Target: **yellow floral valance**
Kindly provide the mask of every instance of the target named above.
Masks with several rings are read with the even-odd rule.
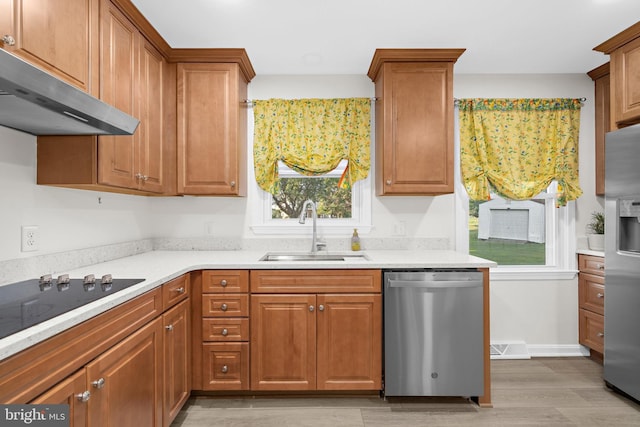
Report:
[[[470,198],[474,200],[489,200],[491,187],[499,194],[513,200],[528,200],[546,189],[554,179],[559,185],[557,205],[563,205],[570,200],[574,200],[582,194],[579,184],[578,171],[578,143],[581,99],[551,99],[463,99],[458,101],[459,112],[462,180]]]
[[[262,189],[273,194],[278,191],[278,160],[299,173],[309,176],[325,174],[335,169],[343,158],[349,161],[340,181],[341,186],[346,187],[367,177],[370,167],[370,98],[345,98],[343,99],[303,99],[289,100],[281,99],[253,100],[254,122],[254,167],[257,182]]]

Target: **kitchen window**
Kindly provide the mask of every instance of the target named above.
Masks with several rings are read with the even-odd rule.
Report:
[[[370,177],[355,183],[348,189],[337,188],[337,184],[346,166],[346,161],[342,161],[337,168],[323,175],[315,176],[308,176],[302,175],[287,167],[283,163],[279,163],[279,173],[281,194],[273,195],[256,187],[259,194],[252,230],[257,234],[306,234],[311,227],[311,220],[303,224],[298,223],[299,210],[306,199],[312,199],[318,206],[318,217],[317,224],[320,235],[350,235],[354,228],[358,228],[359,232],[366,233],[371,230],[371,190]]]
[[[456,247],[458,251],[496,261],[499,266],[491,271],[492,279],[509,280],[569,279],[575,277],[575,201],[568,201],[565,206],[556,207],[558,184],[554,181],[542,192],[527,201],[509,201],[492,192],[490,200],[475,202],[471,201],[462,182],[460,170],[460,139],[457,110],[455,115],[456,173],[455,177],[456,217]]]

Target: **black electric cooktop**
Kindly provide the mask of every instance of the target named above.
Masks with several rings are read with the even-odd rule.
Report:
[[[110,275],[106,275],[101,278],[94,278],[92,274],[82,279],[70,279],[65,274],[53,279],[49,276],[6,285],[0,287],[0,339],[89,303],[127,288],[141,282],[146,279],[112,279]]]

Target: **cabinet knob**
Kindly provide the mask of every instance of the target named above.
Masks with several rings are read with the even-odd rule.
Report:
[[[103,378],[99,378],[99,379],[92,382],[93,387],[97,389],[102,389],[105,385],[105,379]]]
[[[220,308],[221,308],[222,311],[227,311],[228,307],[226,303],[223,303]]]
[[[602,293],[596,293],[598,294],[596,295],[598,299],[599,297],[599,299],[604,298],[604,294]]]
[[[315,307],[312,305],[309,306],[309,311],[312,312],[314,311]]]
[[[84,403],[85,402],[89,401],[91,394],[88,390],[76,395],[77,400]]]
[[[226,287],[227,285],[227,281],[224,279],[223,278],[220,282],[220,284],[222,287]]]
[[[165,329],[168,331],[173,331],[174,328],[173,325],[170,324],[170,325],[165,326]]]
[[[324,305],[322,305],[322,304],[318,306],[318,310],[322,312],[322,310],[323,312],[325,308]]]
[[[15,38],[10,35],[4,35],[1,39],[5,46],[14,46],[16,43]]]
[[[598,332],[597,335],[599,337],[604,337],[604,333],[602,332]]]
[[[596,263],[596,268],[600,270],[604,269],[604,264],[598,263],[597,265]]]
[[[224,328],[221,332],[221,335],[226,337],[228,334],[228,329]]]
[[[231,181],[230,184],[230,185],[233,189],[234,187],[235,189],[236,183],[235,181]]]
[[[392,184],[392,180],[391,179],[387,179],[386,181],[386,185],[390,185]]]
[[[228,367],[229,366],[226,365],[222,366],[221,371],[223,373],[227,373],[228,371]]]
[[[180,287],[180,288],[175,289],[175,293],[176,292],[180,294],[184,294],[185,293],[185,289],[184,287]]]

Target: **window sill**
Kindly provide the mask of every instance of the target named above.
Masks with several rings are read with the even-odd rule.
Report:
[[[553,280],[573,280],[577,276],[578,270],[560,269],[530,268],[502,268],[498,267],[490,270],[490,281],[530,281]]]
[[[308,220],[306,224],[299,224],[296,220],[294,224],[289,224],[255,225],[251,226],[252,231],[257,235],[292,235],[307,236],[312,233],[312,226]],[[336,235],[344,236],[345,235],[352,235],[354,228],[358,228],[358,233],[362,235],[371,232],[372,226],[363,224],[351,224],[323,226],[318,223],[317,228],[319,236]]]

